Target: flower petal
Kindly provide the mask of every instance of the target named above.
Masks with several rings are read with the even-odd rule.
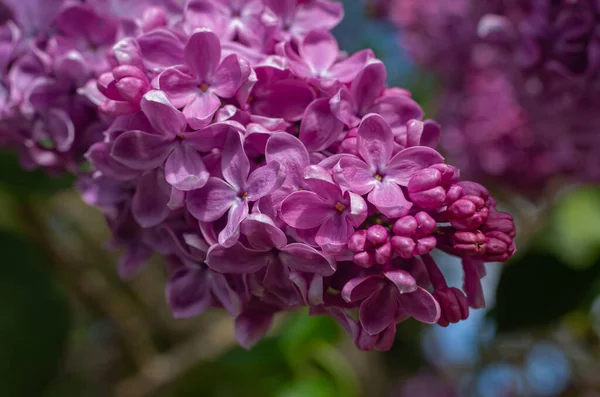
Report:
[[[216,71],[221,59],[221,48],[220,41],[216,34],[210,30],[201,28],[194,31],[192,35],[185,46],[184,53],[185,63],[201,82],[207,83]]]
[[[144,228],[149,228],[157,225],[164,221],[168,216],[170,211],[167,205],[170,195],[170,191],[161,172],[151,171],[142,175],[137,182],[136,191],[132,200],[132,213],[136,221]]]
[[[208,91],[206,92],[199,92],[193,99],[193,100],[184,107],[183,111],[188,123],[192,129],[197,130],[201,129],[209,125],[214,114],[221,105],[221,100],[212,92]]]
[[[253,250],[245,247],[238,242],[230,247],[224,247],[220,245],[214,245],[209,249],[205,263],[216,272],[230,274],[236,274],[253,273],[267,266],[268,263],[274,259],[273,255],[269,252]]]
[[[211,292],[207,281],[207,271],[200,268],[188,268],[184,267],[176,270],[169,279],[166,290],[167,301],[174,317],[178,319],[193,317],[203,313],[209,306],[211,302]]]
[[[304,61],[308,63],[311,67],[313,74],[318,77],[335,63],[339,53],[339,47],[337,41],[329,31],[320,29],[322,30],[312,30],[306,35],[299,46],[299,54]]]
[[[185,144],[179,144],[168,158],[165,165],[165,173],[167,182],[177,189],[184,191],[189,191],[201,188],[206,184],[210,175],[205,167],[200,153],[190,146]]]
[[[352,83],[351,87],[351,91],[357,107],[359,115],[364,115],[369,111],[377,97],[379,97],[384,89],[387,76],[385,65],[381,61],[377,60],[373,61],[363,69]]]
[[[244,221],[241,226],[241,231],[247,238],[253,249],[267,251],[274,248],[281,249],[287,244],[287,237],[275,224],[269,216],[262,214],[250,214]]]
[[[361,120],[356,115],[356,107],[352,95],[346,87],[342,87],[330,100],[330,107],[335,117],[349,127],[354,127],[358,126]]]
[[[230,185],[221,179],[210,177],[204,187],[200,189],[194,190],[188,193],[187,198],[187,208],[192,215],[197,219],[203,222],[212,222],[218,219],[225,214],[230,207],[234,204],[237,197],[237,191]]]
[[[287,133],[278,133],[273,135],[268,139],[266,147],[266,159],[267,163],[274,161],[278,162],[282,167],[286,175],[286,183],[293,185],[291,186],[299,187],[303,185],[303,169],[310,164],[309,155],[307,150],[301,141],[292,135]]]
[[[295,271],[303,272],[325,276],[331,276],[336,270],[335,262],[325,257],[322,253],[307,245],[299,243],[292,243],[281,249],[279,256],[282,263]]]
[[[359,195],[364,195],[370,192],[376,185],[378,181],[375,177],[376,169],[367,164],[362,160],[356,157],[350,155],[341,158],[338,163],[334,168],[334,176],[337,181],[344,186],[348,187],[351,191]]]
[[[439,304],[435,298],[431,294],[419,286],[416,291],[400,295],[400,303],[401,307],[417,320],[421,322],[431,324],[436,323],[439,319],[441,312]]]
[[[300,191],[291,194],[281,203],[281,219],[289,225],[298,229],[309,229],[314,228],[322,224],[331,215],[334,210],[331,206],[314,192],[304,191]]]
[[[368,111],[379,114],[384,118],[393,131],[405,127],[407,122],[412,119],[420,120],[423,117],[424,113],[420,106],[411,98],[405,95],[385,95],[376,99],[373,105]]]
[[[357,145],[359,154],[365,161],[365,162],[373,167],[379,172],[383,171],[386,165],[391,158],[394,146],[394,137],[390,127],[380,115],[376,114],[369,114],[363,118],[357,132],[358,138]]]
[[[329,75],[343,83],[351,83],[363,69],[369,60],[374,59],[375,57],[372,50],[368,49],[366,50],[362,50],[337,63],[330,68]]]
[[[408,293],[413,292],[417,289],[417,285],[416,281],[411,274],[406,271],[402,270],[390,270],[383,273],[385,277],[394,284],[400,293]]]
[[[144,65],[148,69],[154,71],[160,71],[173,65],[178,65],[182,64],[184,57],[184,46],[180,39],[172,32],[166,29],[156,29],[148,33],[144,34],[137,38],[137,42],[139,45]]]
[[[429,147],[417,146],[405,149],[396,154],[390,161],[385,169],[386,175],[386,180],[393,182],[401,186],[407,186],[410,179],[417,171],[427,168],[432,165],[443,163],[445,158],[435,150]]]
[[[249,208],[247,201],[237,199],[228,211],[227,223],[224,229],[219,233],[218,240],[219,244],[225,247],[230,247],[238,241],[240,233],[240,226],[244,219],[248,216]]]
[[[164,92],[174,107],[178,108],[182,108],[193,100],[198,91],[197,80],[192,76],[186,73],[179,67],[172,67],[163,71],[157,78],[158,88]]]
[[[249,161],[244,151],[242,143],[242,138],[238,132],[234,130],[229,130],[226,139],[221,162],[221,167],[224,179],[241,193],[245,193],[240,190],[245,189],[250,167]]]
[[[211,85],[214,89],[216,94],[220,97],[225,98],[232,98],[248,77],[249,77],[251,69],[248,62],[234,54],[232,54],[223,59],[211,81]]]
[[[380,333],[395,322],[395,316],[398,306],[397,296],[398,292],[389,285],[377,291],[360,304],[359,313],[360,323],[368,334],[372,335],[376,335]]]
[[[319,246],[330,250],[334,250],[338,247],[345,245],[354,231],[350,221],[346,216],[334,212],[334,215],[329,218],[322,224],[317,233],[315,240]]]
[[[273,318],[273,312],[259,309],[248,309],[235,319],[235,337],[239,344],[246,349],[250,349],[263,338],[271,326]]]
[[[309,151],[320,151],[326,149],[339,138],[343,130],[343,123],[334,116],[329,105],[329,98],[322,98],[314,101],[310,104],[304,113],[300,127],[299,138],[306,146]]]
[[[414,204],[406,199],[400,187],[394,183],[384,180],[383,182],[378,184],[368,195],[368,201],[377,207],[377,209],[385,215],[391,218],[398,218],[408,214],[413,205]]]
[[[187,124],[185,116],[170,103],[164,92],[157,90],[152,90],[145,94],[140,105],[143,112],[154,129],[165,136],[174,137],[178,134],[185,131]]]
[[[150,134],[140,131],[127,131],[117,137],[113,145],[110,153],[111,157],[120,163],[130,168],[137,170],[149,170],[154,169],[162,165],[173,149],[174,143],[171,138],[155,134]]]
[[[381,276],[377,275],[369,275],[365,276],[357,277],[348,281],[344,286],[341,293],[342,298],[347,302],[351,303],[360,301],[367,298],[383,287],[385,283]]]
[[[236,317],[241,313],[243,304],[239,291],[232,287],[228,279],[225,275],[213,272],[210,273],[211,290],[231,317]]]
[[[247,181],[246,192],[248,193],[247,198],[250,201],[255,201],[273,192],[281,186],[285,178],[285,174],[281,168],[279,162],[273,161],[264,166],[257,169],[251,173]]]

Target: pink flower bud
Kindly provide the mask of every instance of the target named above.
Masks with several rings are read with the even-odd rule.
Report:
[[[419,207],[426,209],[436,209],[442,205],[446,198],[446,190],[441,186],[442,178],[442,174],[438,169],[428,168],[415,173],[408,183],[408,191],[410,200]]]
[[[416,244],[413,239],[409,237],[405,237],[396,235],[391,238],[391,244],[395,252],[400,256],[405,259],[412,257],[416,246]]]
[[[445,288],[443,289],[436,289],[433,295],[440,305],[441,311],[441,315],[437,325],[445,327],[452,323],[456,323],[469,317],[469,305],[466,297],[463,292],[455,288]]]
[[[447,213],[448,219],[453,227],[459,230],[472,230],[476,229],[485,223],[488,217],[489,210],[485,205],[485,201],[481,197],[475,196],[464,196],[455,202],[448,208]]]
[[[390,261],[390,260],[392,256],[392,246],[390,242],[386,242],[386,243],[380,246],[375,249],[375,259],[376,263],[381,265],[385,264]]]
[[[368,268],[372,267],[376,264],[375,257],[367,252],[365,250],[354,255],[353,258],[354,263],[364,268]]]
[[[348,242],[348,249],[354,253],[358,253],[366,250],[366,246],[367,230],[358,230],[353,233]]]
[[[367,233],[367,239],[375,245],[380,245],[386,243],[388,240],[388,232],[386,228],[380,225],[375,225],[368,228]]]
[[[483,255],[485,252],[485,248],[486,236],[479,230],[472,232],[460,231],[455,233],[452,237],[453,247],[459,254],[466,255]]]

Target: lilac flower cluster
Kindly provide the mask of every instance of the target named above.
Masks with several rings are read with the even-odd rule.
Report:
[[[590,0],[551,1],[546,0],[492,1],[434,1],[392,0],[387,3],[390,18],[401,28],[402,41],[418,64],[436,72],[445,82],[440,109],[440,118],[448,128],[443,144],[462,169],[471,175],[490,178],[531,195],[539,194],[553,178],[579,183],[600,180],[600,165],[597,154],[600,144],[597,126],[600,121],[596,111],[600,98],[598,94],[600,65],[598,61],[600,14],[598,3]]]
[[[182,8],[159,1],[131,2],[97,2],[74,5],[85,10],[111,10],[108,17],[117,21],[110,46],[86,46],[87,50],[102,48],[105,58],[95,62],[86,51],[83,65],[97,69],[71,96],[96,104],[100,112],[93,120],[103,126],[102,137],[89,145],[85,155],[93,171],[80,173],[79,188],[85,202],[103,209],[113,236],[112,246],[126,250],[118,267],[123,278],[133,276],[154,252],[166,257],[170,276],[165,293],[175,318],[195,317],[211,307],[224,308],[235,320],[236,335],[241,345],[250,347],[267,332],[275,313],[308,306],[313,314],[327,314],[339,321],[362,350],[391,348],[397,324],[412,317],[421,322],[447,325],[467,318],[471,309],[484,306],[480,280],[485,275],[484,262],[506,261],[515,251],[513,218],[497,210],[495,201],[481,184],[460,180],[458,169],[446,164],[435,148],[440,138],[440,127],[431,120],[422,121],[423,111],[406,90],[386,87],[386,67],[367,49],[350,56],[342,52],[329,30],[344,18],[341,4],[326,0],[189,0]],[[462,258],[465,275],[463,290],[449,287],[431,255],[435,248]],[[106,39],[105,29],[86,21],[85,28]]]

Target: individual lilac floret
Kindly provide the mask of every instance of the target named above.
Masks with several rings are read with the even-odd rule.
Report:
[[[259,168],[250,173],[250,163],[243,149],[241,135],[236,131],[229,131],[221,160],[221,170],[224,180],[216,177],[209,177],[207,184],[203,188],[192,191],[187,198],[187,208],[194,217],[203,222],[213,222],[227,214],[227,224],[219,235],[219,244],[229,247],[237,242],[239,235],[239,226],[249,213],[249,203],[254,202],[271,193],[281,186],[285,178],[278,162],[274,161],[265,166]]]
[[[185,65],[173,67],[162,72],[158,79],[158,84],[175,107],[182,108],[190,126],[194,129],[201,129],[209,124],[214,114],[221,105],[221,98],[231,98],[235,96],[238,90],[250,75],[250,66],[244,59],[232,54],[221,60],[221,45],[219,39],[212,31],[204,29],[198,29],[190,37],[184,49]]]
[[[367,205],[361,196],[352,192],[343,191],[341,187],[334,182],[330,174],[320,166],[309,166],[305,171],[305,181],[312,191],[301,191],[292,193],[281,203],[281,217],[289,225],[299,230],[315,229],[314,237],[317,244],[326,250],[339,251],[344,247],[357,226],[363,223],[367,216]]]
[[[358,129],[357,149],[360,158],[349,156],[341,158],[335,169],[335,177],[342,185],[346,186],[353,192],[360,195],[368,194],[367,198],[370,203],[376,206],[379,211],[390,218],[396,218],[407,214],[413,205],[406,199],[400,187],[408,185],[411,178],[416,172],[437,163],[443,163],[443,157],[436,151],[427,147],[414,147],[403,150],[393,156],[394,138],[390,127],[380,115],[370,114],[363,119]]]
[[[440,309],[436,300],[424,289],[418,286],[415,280],[408,272],[401,270],[385,271],[382,275],[370,275],[352,279],[344,286],[341,293],[344,300],[348,302],[361,302],[359,311],[360,323],[370,335],[378,334],[395,323],[396,318],[406,313],[419,321],[427,323],[435,323],[439,319]]]

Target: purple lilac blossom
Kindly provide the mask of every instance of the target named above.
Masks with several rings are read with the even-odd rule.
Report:
[[[386,5],[387,17],[399,26],[401,43],[412,56],[417,65],[435,73],[443,83],[438,117],[446,129],[441,143],[455,164],[470,177],[494,182],[516,190],[535,199],[553,186],[564,183],[597,182],[600,178],[600,164],[597,153],[600,148],[600,136],[596,133],[600,119],[596,110],[599,104],[600,70],[600,10],[598,2],[590,0],[556,1],[545,0],[491,1],[464,0],[444,1],[387,0]]]
[[[27,154],[28,165],[78,173],[77,186],[85,202],[102,210],[112,233],[111,247],[125,251],[117,269],[122,277],[133,277],[154,252],[165,258],[170,276],[165,290],[174,318],[198,316],[210,307],[222,308],[235,319],[235,333],[240,345],[250,348],[265,335],[276,313],[309,306],[311,314],[331,315],[346,329],[361,350],[390,350],[398,324],[410,319],[444,326],[467,318],[470,309],[484,306],[481,284],[485,261],[504,261],[515,253],[512,216],[497,211],[495,201],[481,184],[461,180],[458,169],[446,164],[436,148],[441,131],[404,89],[386,87],[386,68],[369,49],[349,56],[340,51],[330,31],[344,16],[340,3],[326,0],[189,0],[180,8],[170,1],[122,2],[100,0],[84,3],[58,3],[54,28],[25,25],[27,44],[6,33],[2,50],[14,55],[0,89],[3,106],[0,122],[0,141]],[[449,288],[430,254],[436,248],[463,259],[464,289]],[[86,159],[91,165],[90,172],[73,169]],[[9,19],[7,32],[24,21]]]

